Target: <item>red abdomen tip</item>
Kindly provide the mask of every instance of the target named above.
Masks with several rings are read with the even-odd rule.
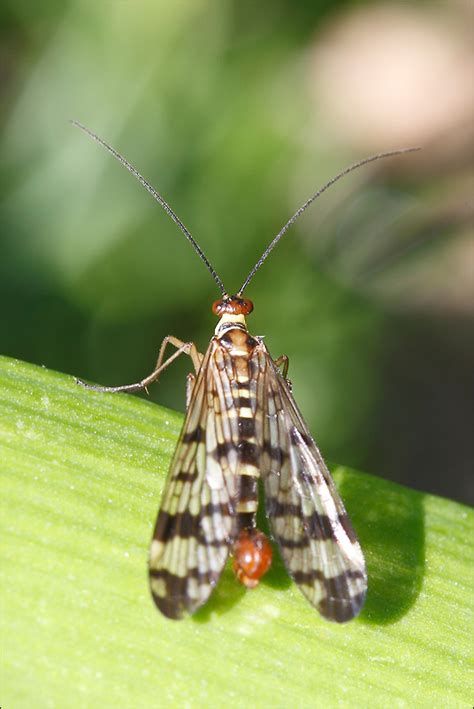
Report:
[[[253,588],[257,586],[262,576],[267,572],[271,565],[272,559],[272,549],[267,537],[264,533],[257,529],[251,530],[242,530],[234,543],[234,550],[233,569],[236,576],[239,581],[248,588]]]

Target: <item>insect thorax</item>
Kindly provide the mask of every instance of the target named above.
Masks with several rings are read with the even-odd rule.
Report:
[[[244,314],[234,314],[224,313],[220,318],[215,329],[215,333],[216,337],[220,338],[223,334],[232,329],[237,328],[242,330],[247,331],[247,326]]]
[[[249,334],[245,321],[231,322],[224,322],[222,318],[215,330],[216,337],[221,345],[224,346],[232,357],[251,357],[255,348],[258,344],[258,340]],[[244,316],[238,316],[240,319]]]

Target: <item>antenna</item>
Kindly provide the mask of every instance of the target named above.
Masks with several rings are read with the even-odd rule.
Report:
[[[96,134],[76,120],[71,120],[72,125],[80,129],[95,141],[101,145],[123,165],[145,188],[152,196],[163,208],[184,234],[208,269],[224,297],[227,295],[222,280],[214,269],[202,250],[186,227],[164,199],[144,177],[119,153]]]
[[[351,165],[332,178],[307,200],[294,214],[278,233],[274,238],[252,269],[237,294],[241,296],[244,290],[282,237],[289,228],[308,207],[324,192],[337,181],[344,176],[356,169],[371,162],[396,155],[417,151],[422,148],[417,147],[410,147],[377,154],[359,161]]]

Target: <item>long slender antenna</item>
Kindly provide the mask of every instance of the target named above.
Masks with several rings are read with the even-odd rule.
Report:
[[[289,228],[308,207],[324,192],[338,180],[352,171],[368,163],[384,158],[420,150],[422,148],[416,147],[405,148],[374,155],[359,161],[351,165],[332,178],[306,201],[295,213],[277,234],[252,269],[238,292],[239,297],[242,293],[279,241]]]
[[[208,269],[218,286],[224,297],[226,293],[222,280],[214,269],[202,250],[186,227],[164,199],[146,179],[119,153],[96,134],[76,120],[71,120],[72,125],[76,126],[88,135],[95,141],[101,145],[123,165],[142,185],[163,208],[184,234]]]

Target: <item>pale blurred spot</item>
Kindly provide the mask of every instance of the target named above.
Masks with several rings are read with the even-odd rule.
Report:
[[[238,634],[243,635],[241,636],[247,637],[251,636],[254,632],[254,628],[250,626],[246,625],[241,625],[236,628]]]
[[[388,4],[362,8],[342,16],[317,38],[311,56],[311,88],[318,116],[322,116],[336,136],[363,147],[387,147],[426,144],[458,126],[467,126],[472,119],[474,104],[474,56],[469,17],[470,9],[465,7],[466,23],[460,22],[459,7],[436,5],[431,15],[426,5],[422,8]]]
[[[393,304],[396,303],[399,310],[412,310],[467,317],[474,315],[474,241],[470,233],[465,233],[457,238],[449,241],[433,253],[392,275],[386,273],[379,295]],[[372,290],[376,292],[380,284],[376,284]]]
[[[268,604],[267,604],[261,608],[262,612],[266,615],[271,618],[276,618],[280,616],[280,609],[276,606]]]

